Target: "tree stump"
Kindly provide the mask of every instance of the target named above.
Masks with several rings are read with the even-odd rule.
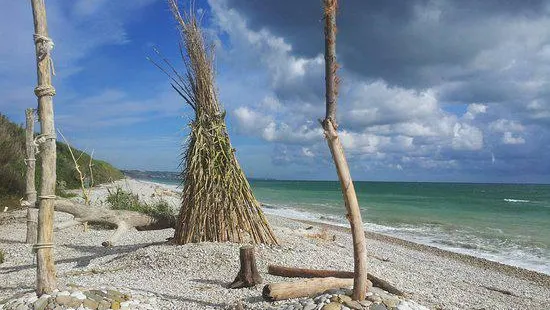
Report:
[[[229,287],[234,289],[236,288],[251,287],[256,285],[262,283],[262,279],[257,269],[254,253],[254,247],[249,245],[240,247],[240,269],[236,277]]]

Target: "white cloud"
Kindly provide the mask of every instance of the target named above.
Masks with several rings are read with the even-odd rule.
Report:
[[[469,104],[467,108],[467,111],[463,117],[464,118],[468,120],[473,120],[477,115],[486,113],[487,111],[487,105],[474,103],[473,104]]]
[[[305,147],[303,147],[302,150],[303,155],[307,157],[314,157],[315,155],[309,148]]]
[[[342,109],[343,120],[348,122],[353,126],[358,126],[362,127],[367,126],[389,124],[393,124],[418,120],[424,120],[440,113],[440,110],[434,92],[430,90],[419,92],[413,90],[396,87],[389,87],[386,82],[380,80],[371,83],[359,81],[357,82],[346,80],[349,84],[344,91],[348,91],[349,95],[344,97],[350,101],[350,108]]]
[[[494,132],[500,132],[498,133],[509,132],[522,132],[526,129],[525,128],[522,124],[517,121],[505,119],[499,119],[494,121],[489,124],[489,129]]]
[[[519,136],[515,136],[512,132],[507,131],[503,133],[502,142],[505,144],[513,145],[520,144],[525,144],[525,140],[523,137]]]
[[[452,148],[455,150],[467,150],[471,151],[476,150],[480,150],[483,146],[483,134],[480,129],[470,125],[462,123],[456,123],[454,127],[454,134],[452,142]]]
[[[214,15],[214,21],[219,28],[230,36],[232,44],[232,49],[227,51],[228,55],[223,56],[239,63],[250,63],[250,59],[254,59],[254,65],[261,64],[269,73],[270,86],[277,95],[285,99],[289,99],[305,101],[317,101],[323,96],[318,92],[323,84],[322,79],[324,72],[324,57],[320,54],[313,58],[299,57],[292,54],[292,46],[281,37],[276,36],[265,29],[254,31],[248,28],[245,18],[237,11],[227,7],[226,1],[211,1],[209,3]]]

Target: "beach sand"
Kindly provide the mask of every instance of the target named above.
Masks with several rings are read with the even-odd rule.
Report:
[[[250,309],[262,309],[289,303],[288,301],[268,303],[261,298],[262,285],[249,289],[230,290],[225,287],[234,280],[239,268],[238,256],[240,244],[228,243],[202,243],[177,246],[165,242],[174,234],[172,229],[139,232],[131,231],[120,240],[119,244],[111,248],[100,247],[102,243],[113,231],[93,227],[85,233],[81,227],[72,227],[55,234],[55,255],[59,286],[73,285],[94,288],[103,286],[125,288],[156,296],[159,307],[165,309],[225,309],[241,301]],[[550,309],[550,276],[465,255],[450,252],[375,233],[367,233],[367,247],[369,258],[369,272],[388,281],[406,293],[407,297],[431,309]],[[287,279],[267,274],[267,264],[274,264],[297,267],[346,270],[353,271],[353,259],[351,237],[346,228],[311,222],[294,220],[272,215],[267,216],[281,246],[256,246],[258,267],[265,283],[288,281]],[[0,225],[0,247],[5,253],[5,263],[0,265],[0,300],[33,290],[35,281],[35,267],[30,245],[25,244],[25,211],[19,210],[10,213]],[[172,186],[127,179],[92,189],[92,201],[94,205],[103,205],[109,189],[119,186],[139,194],[141,199],[151,202],[163,198],[176,208],[179,204],[179,197]],[[56,212],[55,222],[71,219],[70,215]]]

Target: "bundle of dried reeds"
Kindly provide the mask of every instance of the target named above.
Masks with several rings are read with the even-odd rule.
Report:
[[[182,14],[179,9],[177,0],[168,0],[172,12],[177,22],[181,37],[181,53],[186,70],[184,75],[179,74],[169,62],[163,59],[164,65],[156,65],[170,76],[173,87],[195,112],[195,118],[189,125],[191,130],[184,153],[182,165],[183,169],[182,174],[183,184],[182,205],[173,242],[180,244],[205,241],[225,241],[276,244],[277,241],[265,217],[235,156],[235,149],[232,148],[225,123],[225,114],[219,102],[215,84],[215,72],[213,66],[213,49],[207,47],[198,21],[193,12]]]

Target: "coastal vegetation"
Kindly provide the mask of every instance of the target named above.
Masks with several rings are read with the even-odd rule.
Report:
[[[25,193],[25,174],[26,168],[24,160],[25,156],[25,133],[23,127],[12,122],[4,115],[0,114],[0,206],[12,208],[19,206],[19,199],[23,197]],[[62,142],[56,142],[57,156],[57,189],[56,194],[63,197],[69,197],[75,195],[65,192],[67,190],[80,188],[80,178],[70,154],[68,145]],[[92,161],[94,183],[99,184],[120,179],[124,177],[122,172],[105,161],[94,159]],[[79,155],[78,162],[86,166],[90,160],[90,154],[72,147],[72,152]],[[39,188],[41,172],[40,164],[36,166],[37,177],[36,178],[37,188]],[[37,159],[42,155],[39,152]]]
[[[124,190],[118,186],[113,189],[108,189],[108,194],[106,200],[112,210],[122,210],[138,212],[149,215],[154,218],[174,224],[176,220],[176,215],[172,207],[165,200],[161,199],[156,200],[154,203],[149,203],[141,201],[140,202],[139,195]]]

